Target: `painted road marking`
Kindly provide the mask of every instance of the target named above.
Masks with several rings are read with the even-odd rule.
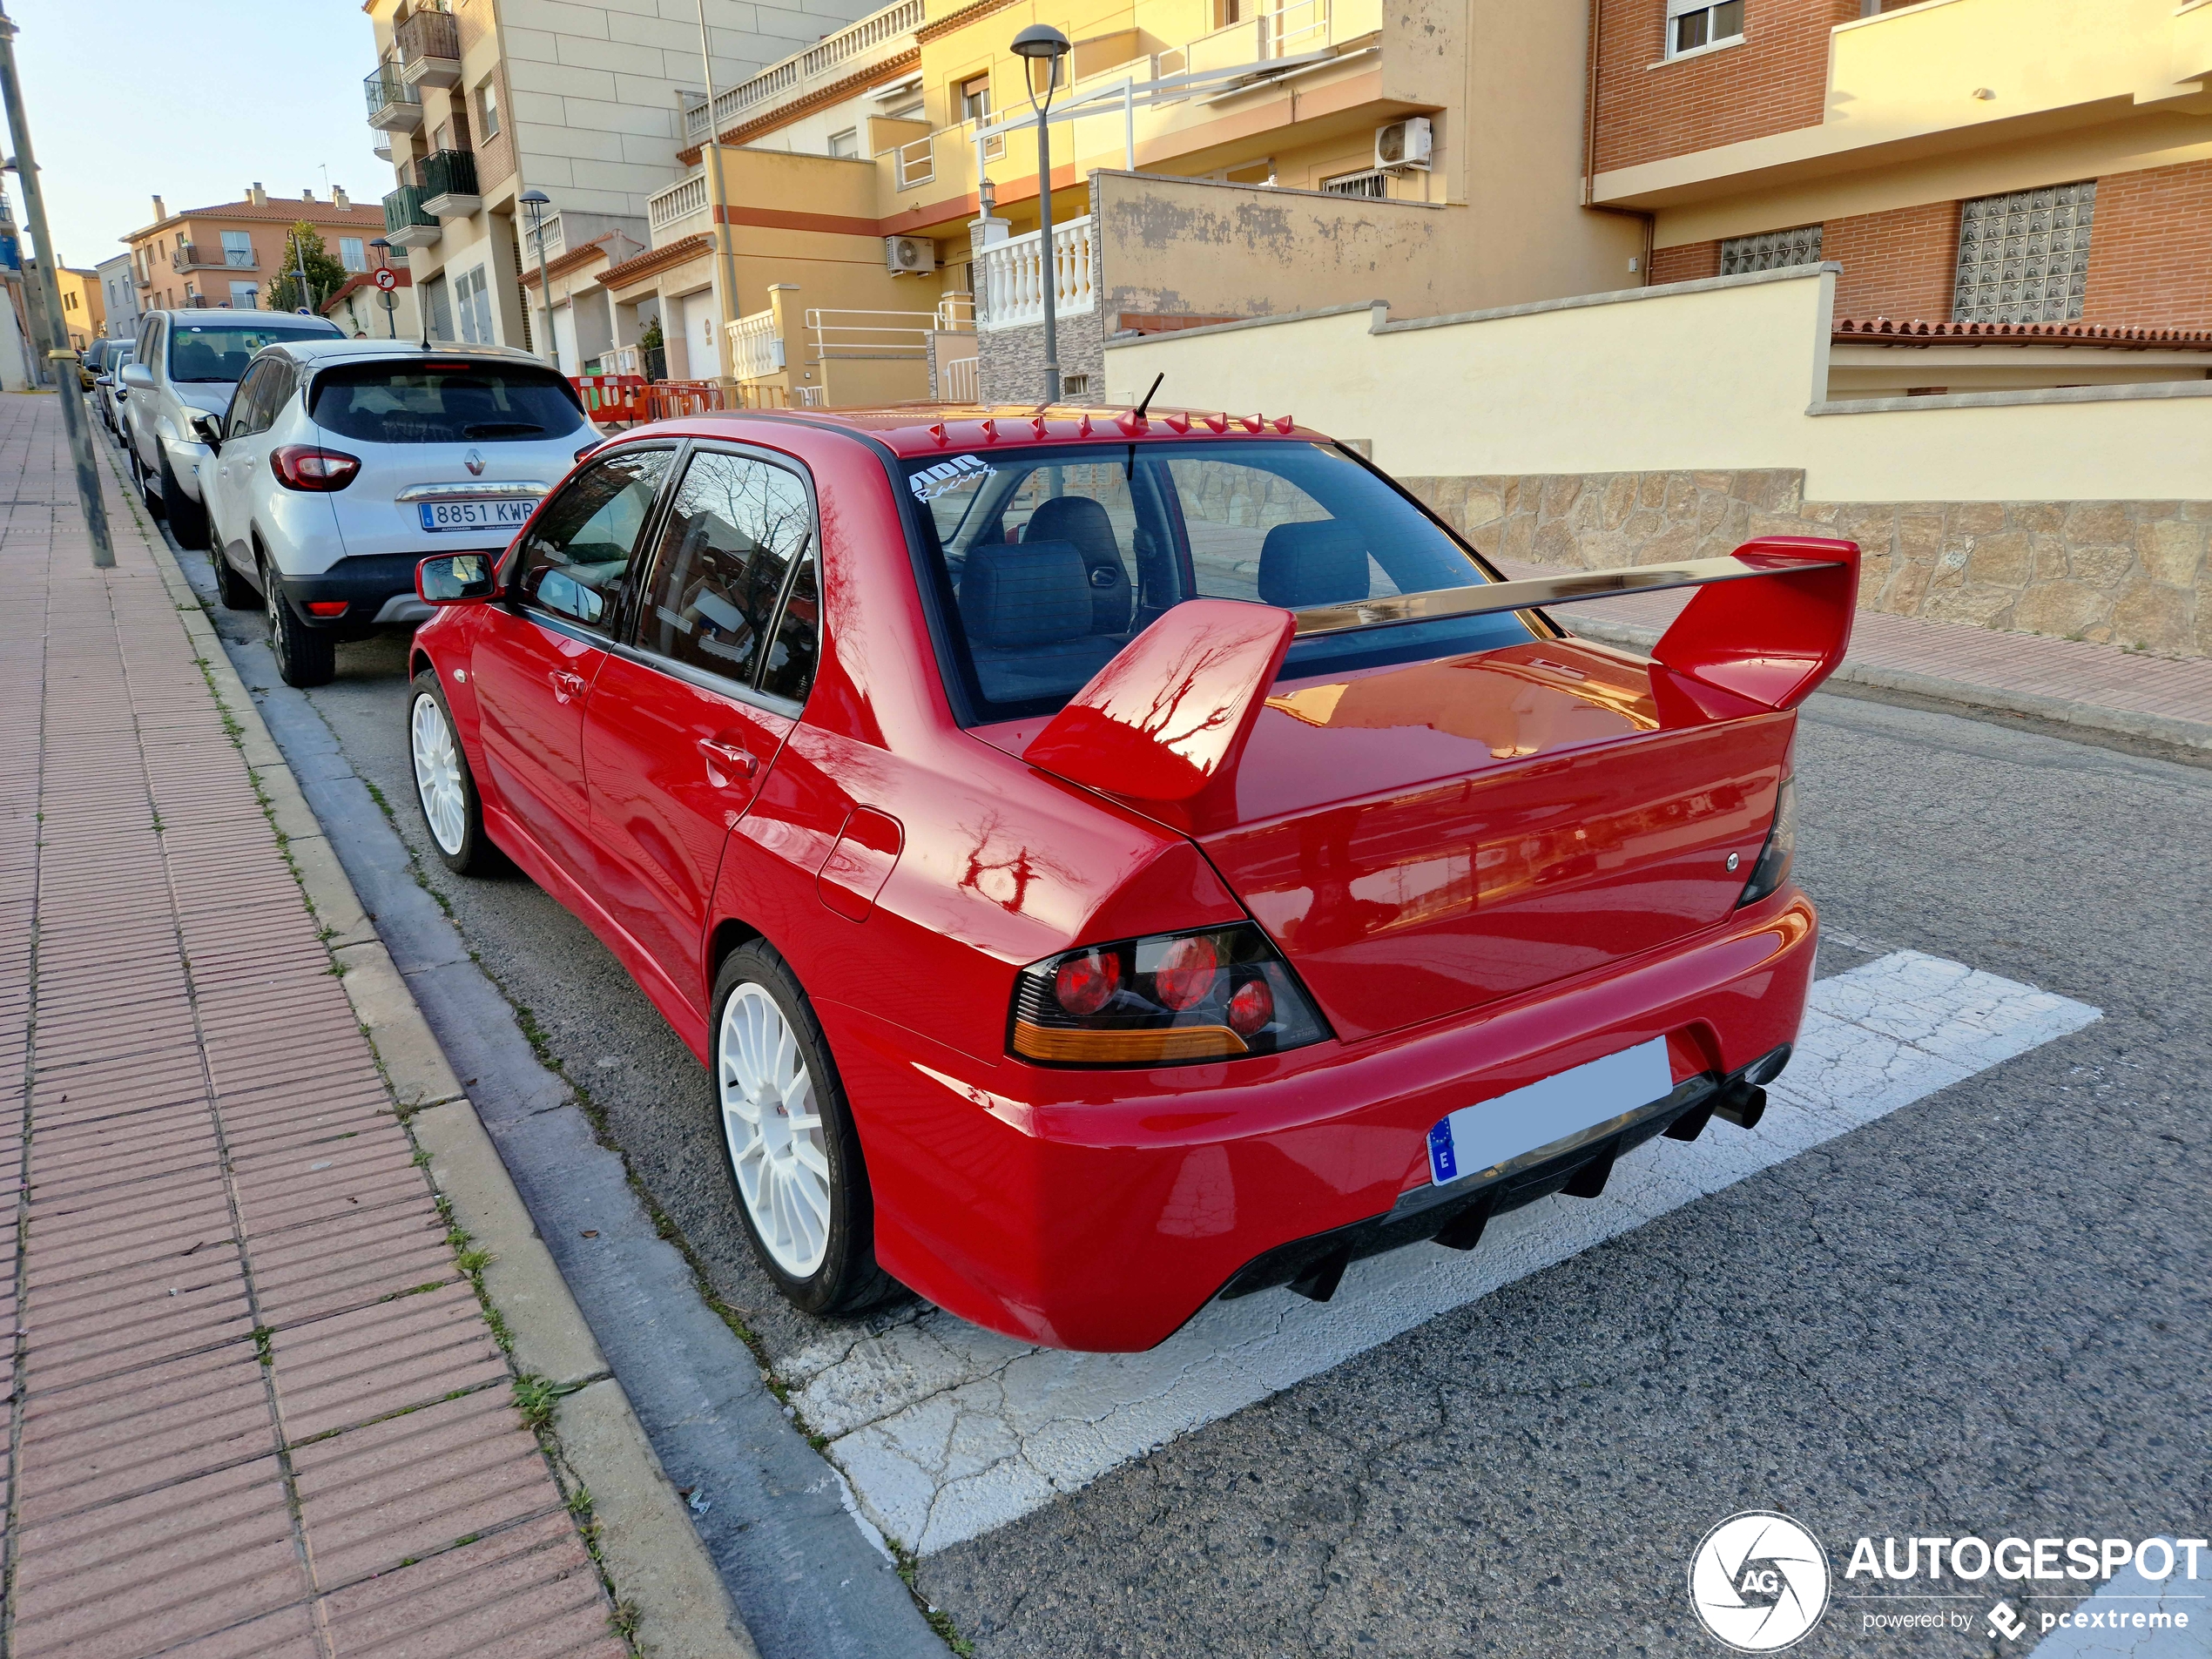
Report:
[[[1899,950],[1815,984],[1797,1054],[1757,1131],[1717,1124],[1694,1144],[1656,1139],[1620,1162],[1601,1200],[1548,1198],[1498,1219],[1471,1254],[1420,1245],[1352,1265],[1334,1301],[1318,1305],[1279,1290],[1210,1306],[1165,1345],[1145,1354],[1099,1356],[1043,1350],[987,1332],[932,1308],[874,1335],[808,1346],[777,1367],[812,1428],[824,1433],[863,1514],[885,1532],[927,1554],[1002,1526],[1176,1437],[1207,1425],[1482,1296],[2099,1019],[2096,1008],[1915,951]]]

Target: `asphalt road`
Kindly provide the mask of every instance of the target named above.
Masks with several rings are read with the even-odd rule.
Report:
[[[1827,1541],[1838,1569],[1858,1535],[2204,1536],[2212,1516],[2212,1328],[2203,1271],[2212,1235],[2204,1110],[2212,772],[1939,712],[1823,696],[1807,706],[1799,736],[1800,877],[1824,910],[1824,974],[1906,946],[2094,1004],[2103,1020],[1467,1305],[1126,1465],[1025,1518],[921,1560],[917,1583],[980,1655],[1716,1654],[1684,1597],[1685,1563],[1708,1527],[1743,1508],[1784,1510]],[[547,1055],[597,1106],[634,1171],[772,1362],[840,1334],[786,1307],[753,1264],[728,1194],[703,1072],[585,928],[523,878],[463,881],[428,858],[403,746],[403,639],[341,648],[339,679],[309,696],[356,772],[380,786],[397,827],[489,972],[533,1024]],[[1842,1602],[1797,1652],[1986,1653],[1983,1586],[1956,1586],[1979,1635],[1861,1635],[1856,1602]],[[259,617],[216,612],[226,640],[253,637]],[[917,1315],[912,1303],[876,1315],[877,1329]],[[2089,1586],[2041,1586],[2070,1602]]]

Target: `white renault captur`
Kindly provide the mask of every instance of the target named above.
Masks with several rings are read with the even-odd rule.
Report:
[[[570,382],[538,359],[509,348],[320,338],[272,345],[255,354],[221,422],[203,416],[195,429],[210,451],[196,463],[220,597],[230,609],[267,608],[271,642],[282,678],[295,687],[323,684],[334,675],[336,644],[368,637],[378,624],[415,623],[430,614],[414,592],[416,563],[436,553],[503,550],[542,498],[599,439]]]

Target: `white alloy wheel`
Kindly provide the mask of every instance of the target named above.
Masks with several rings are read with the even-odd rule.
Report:
[[[411,750],[418,793],[427,824],[441,849],[450,857],[460,854],[466,832],[467,815],[458,752],[449,724],[436,698],[425,692],[417,694],[410,723]]]
[[[717,1045],[717,1081],[726,1143],[739,1192],[757,1235],[779,1268],[796,1279],[810,1278],[823,1264],[829,1239],[833,1201],[825,1134],[814,1084],[792,1028],[769,991],[758,982],[738,985],[724,1004]]]

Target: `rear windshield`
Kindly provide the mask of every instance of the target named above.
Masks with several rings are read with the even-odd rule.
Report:
[[[321,327],[307,327],[304,319],[301,326],[270,327],[233,323],[172,323],[169,331],[169,377],[178,382],[234,382],[241,378],[253,355],[266,345],[339,334],[334,326]]]
[[[505,441],[529,442],[563,437],[583,428],[586,421],[570,382],[549,370],[511,363],[405,363],[362,364],[325,370],[316,380],[313,415],[317,425],[341,437],[374,443],[479,443]]]
[[[1245,600],[1294,610],[1372,597],[1474,585],[1492,579],[1468,552],[1390,484],[1340,451],[1306,442],[1218,441],[1089,446],[922,458],[907,465],[908,485],[932,533],[928,552],[957,678],[981,722],[1054,713],[1125,644],[1169,608],[1193,597]],[[1321,636],[1293,642],[1282,672],[1290,679],[1478,651],[1530,639],[1527,628],[1512,614],[1447,618]]]

